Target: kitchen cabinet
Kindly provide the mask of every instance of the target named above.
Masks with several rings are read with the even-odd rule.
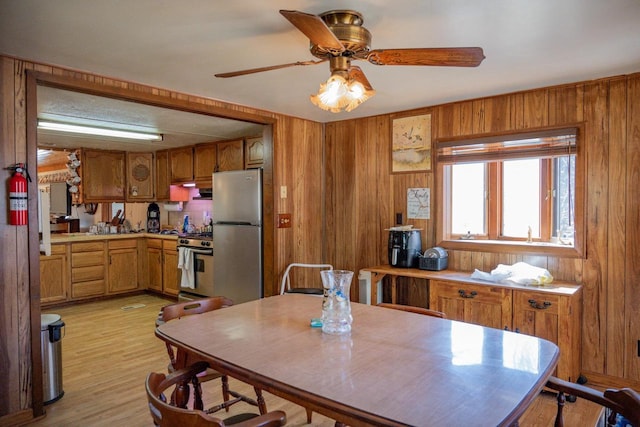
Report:
[[[163,284],[162,280],[163,276],[163,259],[162,240],[158,239],[147,239],[147,289],[153,290],[158,292],[162,292]]]
[[[244,142],[241,138],[240,140],[236,140],[220,142],[217,143],[217,171],[221,171],[240,170],[244,169]]]
[[[511,328],[512,291],[506,288],[449,282],[431,281],[429,284],[430,308],[445,313],[449,319],[502,329],[506,327]]]
[[[51,244],[51,256],[40,256],[40,293],[41,303],[44,307],[48,304],[65,301],[67,299],[69,279],[69,264],[68,244]]]
[[[163,240],[163,293],[172,296],[177,296],[179,291],[179,283],[181,271],[177,267],[178,260],[177,241],[171,240]]]
[[[562,286],[532,289],[518,286],[499,286],[475,284],[453,281],[429,280],[429,308],[445,313],[449,319],[456,320],[533,335],[554,342],[560,348],[560,357],[555,375],[566,380],[576,382],[580,374],[581,324],[582,287],[576,286]]]
[[[117,240],[108,240],[108,293],[117,293],[135,290],[138,288],[138,256],[137,239],[121,239]]]
[[[104,241],[92,241],[88,242],[71,243],[71,299],[77,299],[102,295],[106,293],[105,280],[106,250]]]
[[[199,144],[194,146],[194,156],[193,160],[194,164],[194,179],[200,188],[210,188],[212,185],[212,175],[217,166],[217,143],[207,143],[205,144]]]
[[[169,150],[160,150],[155,153],[156,161],[156,201],[166,201],[170,200],[170,194],[171,174],[169,158]]]
[[[84,203],[102,202],[121,201],[125,200],[125,152],[121,151],[96,150],[92,149],[84,149],[82,152],[82,176],[83,198]]]
[[[245,169],[258,168],[263,167],[264,163],[264,148],[263,139],[261,135],[260,137],[248,138],[245,141],[245,145],[244,149],[245,155]]]
[[[126,202],[147,202],[155,200],[155,173],[154,175],[155,165],[154,154],[150,152],[126,152],[127,185]]]
[[[180,183],[193,182],[194,177],[193,170],[193,146],[176,148],[169,150],[169,161],[171,177],[171,184]]]

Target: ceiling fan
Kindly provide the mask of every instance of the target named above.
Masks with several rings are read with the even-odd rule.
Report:
[[[337,113],[343,109],[350,111],[375,94],[375,92],[360,68],[351,64],[351,60],[364,60],[375,65],[401,65],[475,67],[479,65],[485,57],[482,48],[476,47],[446,48],[411,48],[370,50],[371,34],[364,26],[362,14],[352,10],[332,10],[316,15],[290,10],[280,10],[281,14],[310,39],[310,53],[320,60],[303,61],[231,72],[215,74],[216,77],[227,78],[296,66],[313,65],[329,61],[331,76],[326,84],[322,84],[317,95],[311,95],[311,101],[321,108]]]

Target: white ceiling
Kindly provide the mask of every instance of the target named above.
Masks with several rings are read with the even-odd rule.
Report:
[[[640,1],[636,0],[388,0],[339,1],[335,0],[236,0],[112,0],[98,1],[76,0],[0,0],[0,53],[81,70],[323,122],[387,113],[459,100],[640,71]],[[214,78],[215,73],[226,72],[312,59],[306,37],[278,13],[278,9],[292,9],[316,14],[333,9],[355,9],[363,14],[365,27],[372,32],[372,49],[419,47],[483,47],[486,58],[478,68],[398,66],[376,66],[364,61],[357,61],[378,94],[352,112],[335,114],[323,111],[310,104],[309,97],[329,75],[328,63],[304,67],[295,67],[227,79]]]

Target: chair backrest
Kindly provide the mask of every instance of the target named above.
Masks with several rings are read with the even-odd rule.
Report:
[[[640,426],[640,394],[630,388],[616,389],[608,389],[603,392],[586,386],[566,381],[552,376],[545,385],[549,388],[558,391],[558,405],[555,426],[560,427],[564,425],[562,412],[565,400],[565,395],[571,395],[586,399],[608,408],[612,411],[611,415],[608,420],[608,426],[616,426],[616,414],[619,414],[626,418],[633,426]]]
[[[223,296],[217,296],[206,298],[170,304],[162,307],[157,320],[156,325],[186,316],[204,313],[233,305],[233,301]],[[174,350],[170,343],[165,342],[170,361],[172,367],[176,369],[176,359]]]
[[[445,313],[420,307],[411,306],[399,304],[385,303],[379,303],[378,306],[381,307],[399,310],[440,318],[446,318]]]
[[[200,427],[225,426],[224,422],[208,415],[202,411],[178,408],[167,403],[167,400],[164,394],[167,389],[181,382],[195,378],[197,374],[207,368],[208,364],[205,362],[199,362],[189,368],[175,372],[167,376],[161,373],[150,373],[147,377],[145,385],[147,396],[149,409],[155,425],[162,427],[182,426],[187,427]]]
[[[290,275],[293,268],[313,269],[324,270],[333,270],[333,266],[329,264],[320,264],[298,263],[292,263],[287,266],[283,275],[281,285],[281,290],[280,294],[283,294],[292,290]],[[316,286],[306,286],[312,288],[319,288]],[[320,284],[320,290],[323,286]],[[300,288],[305,288],[305,286],[301,286]]]
[[[195,300],[176,303],[165,306],[161,309],[160,318],[164,322],[190,315],[203,313],[226,307],[233,306],[233,301],[223,296],[216,296],[212,297]]]
[[[194,391],[200,388],[197,375],[207,369],[208,365],[205,361],[200,361],[189,367],[178,370],[168,375],[160,373],[150,373],[146,379],[145,386],[150,413],[155,425],[162,427],[221,427],[238,424],[247,427],[278,427],[286,425],[286,414],[282,411],[272,411],[262,415],[250,413],[237,414],[224,420],[213,417],[203,411],[194,409],[183,409],[168,403],[165,393],[178,384],[193,383]]]

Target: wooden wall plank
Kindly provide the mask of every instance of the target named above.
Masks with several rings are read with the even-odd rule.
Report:
[[[627,108],[626,93],[627,83],[624,79],[610,82],[608,125],[609,167],[607,215],[608,225],[607,268],[606,287],[606,349],[623,349],[625,330],[624,326],[625,310],[618,309],[617,305],[620,299],[625,300],[625,254],[627,233],[626,226],[626,177],[627,173],[626,162],[627,153],[626,144],[626,112]],[[614,376],[624,376],[624,360],[625,352],[619,351],[607,351],[605,373]]]
[[[640,129],[640,76],[636,75],[628,79],[627,100],[627,118],[626,183],[626,210],[625,219],[626,223],[625,258],[625,284],[623,296],[615,295],[614,307],[618,310],[624,306],[625,318],[625,338],[622,347],[625,353],[625,367],[624,378],[640,380],[640,360],[638,356],[640,336],[640,201],[638,186],[640,179]],[[611,348],[612,352],[619,348]],[[611,329],[607,325],[607,331]]]
[[[607,270],[607,199],[609,164],[609,152],[607,143],[608,123],[607,117],[608,95],[608,82],[600,81],[585,86],[585,117],[587,138],[585,138],[587,196],[586,205],[586,257],[583,274],[584,284],[583,301],[583,352],[588,356],[583,359],[583,366],[586,370],[602,374],[605,370],[606,350],[606,327],[604,322],[606,318],[606,294],[605,290]]]

